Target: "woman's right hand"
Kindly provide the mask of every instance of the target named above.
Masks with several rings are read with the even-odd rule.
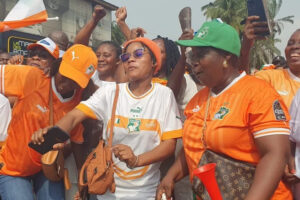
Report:
[[[167,174],[162,180],[157,189],[156,194],[156,200],[167,200],[161,197],[163,197],[163,194],[165,194],[165,195],[168,200],[172,199],[173,189],[174,191],[174,186],[175,182],[173,178],[170,177],[169,178]]]

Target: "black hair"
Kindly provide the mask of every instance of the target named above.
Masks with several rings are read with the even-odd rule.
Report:
[[[175,67],[180,57],[180,53],[178,47],[174,41],[169,39],[166,37],[161,37],[159,34],[156,38],[152,40],[162,40],[164,44],[166,53],[166,59],[165,66],[161,66],[163,67],[161,69],[167,70],[165,71],[167,78],[171,73],[172,71]]]
[[[102,45],[107,44],[113,47],[115,50],[117,58],[119,58],[122,53],[122,48],[116,43],[112,41],[104,41],[100,43],[98,47],[98,48]]]
[[[62,61],[62,58],[60,58],[55,60],[54,60],[51,66],[50,71],[50,77],[52,77],[56,75],[59,69],[59,67]]]

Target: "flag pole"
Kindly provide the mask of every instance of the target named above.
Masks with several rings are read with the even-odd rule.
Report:
[[[56,17],[48,18],[47,17],[47,21],[58,21],[59,19],[59,17],[57,15]]]

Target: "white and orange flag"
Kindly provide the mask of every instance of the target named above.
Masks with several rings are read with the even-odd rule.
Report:
[[[47,21],[48,15],[46,11],[45,6],[43,2],[43,0],[19,0],[17,3],[8,14],[2,23],[1,21],[0,24],[0,32],[9,31],[9,30],[28,26]]]

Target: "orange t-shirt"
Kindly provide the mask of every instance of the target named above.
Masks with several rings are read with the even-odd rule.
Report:
[[[222,92],[220,94],[211,96],[206,123],[207,124],[206,137],[207,148],[219,153],[227,155],[235,159],[251,163],[255,165],[259,162],[259,153],[253,140],[259,137],[277,134],[284,134],[289,135],[289,128],[288,124],[289,116],[288,111],[280,96],[276,92],[269,84],[264,81],[254,77],[242,74]],[[204,122],[207,100],[209,93],[209,88],[204,88],[195,95],[188,104],[185,110],[185,114],[187,118],[184,125],[183,138],[184,149],[191,179],[193,178],[192,172],[197,166],[204,151],[204,147],[202,143],[202,130]],[[276,193],[280,195],[272,199],[292,199],[290,190],[286,188],[284,184],[280,183]]]
[[[255,76],[264,80],[270,83],[281,96],[284,102],[287,106],[289,108],[294,97],[297,91],[300,87],[300,78],[296,77],[295,75],[291,73],[289,69],[277,69],[275,70],[265,70],[259,71],[255,73]]]
[[[0,163],[4,164],[0,170],[0,174],[15,176],[29,176],[41,171],[41,154],[28,147],[32,134],[39,129],[49,126],[49,94],[50,84],[52,84],[54,120],[55,123],[80,102],[81,91],[76,92],[74,96],[68,99],[63,99],[56,90],[54,82],[54,78],[49,78],[44,75],[42,71],[37,68],[29,66],[21,66],[8,65],[4,66],[0,66],[0,93],[10,96],[17,96],[18,100],[14,107],[10,126],[8,130],[8,136],[1,152],[0,157]],[[83,143],[83,138],[82,134],[83,128],[81,125],[70,134],[72,142]]]

